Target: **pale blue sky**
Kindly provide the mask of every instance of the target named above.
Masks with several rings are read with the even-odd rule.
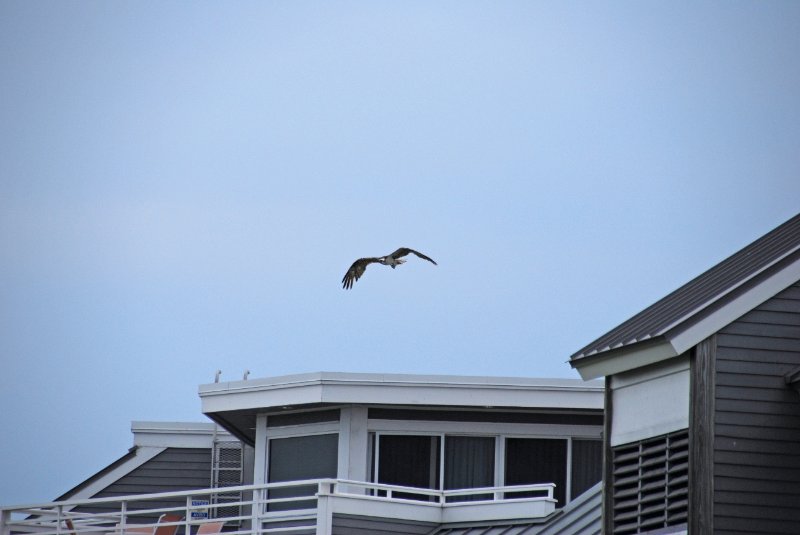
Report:
[[[536,2],[532,1],[368,2],[52,2],[3,0],[0,11],[0,504],[49,501],[124,454],[131,445],[131,420],[202,420],[196,388],[222,369],[224,379],[238,379],[246,368],[256,377],[318,370],[577,377],[565,362],[572,352],[800,211],[800,2]],[[416,248],[438,261],[438,267],[414,258],[397,270],[373,265],[350,292],[341,290],[340,280],[354,258],[389,253],[401,245]]]

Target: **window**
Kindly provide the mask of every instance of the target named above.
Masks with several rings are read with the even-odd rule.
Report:
[[[337,477],[338,451],[338,434],[320,434],[314,435],[270,439],[269,444],[269,455],[268,478],[269,483],[322,478],[333,478]],[[303,496],[313,496],[317,491],[316,485],[273,489],[269,491],[269,498],[285,498]],[[305,501],[270,504],[269,511],[309,508],[316,506],[312,500]]]
[[[566,504],[567,439],[546,439],[506,438],[505,474],[505,485],[518,485],[542,483],[555,483],[554,497],[558,500],[558,508]],[[525,493],[514,493],[512,497],[523,497],[539,494]]]
[[[602,441],[596,439],[534,438],[432,434],[424,435],[373,433],[370,440],[371,480],[386,484],[419,488],[451,490],[490,487],[497,485],[519,485],[543,483],[555,483],[554,498],[558,501],[556,506],[561,507],[587,490],[602,479]],[[488,500],[494,497],[492,493],[449,497],[447,502]],[[540,491],[506,493],[507,498],[537,497],[546,494]],[[398,497],[410,499],[428,499],[427,495],[393,493]],[[505,468],[496,474],[496,465]]]
[[[378,452],[378,466],[377,470],[378,482],[393,485],[431,489],[439,489],[439,463],[440,437],[436,436],[406,435],[381,435],[379,439]],[[396,493],[396,497],[413,499],[422,497],[422,495],[415,495]]]
[[[464,489],[494,486],[495,437],[445,436],[444,489]],[[472,501],[492,498],[492,494],[460,497],[452,497],[447,501]]]
[[[598,482],[602,480],[602,451],[603,445],[601,440],[572,439],[571,477],[571,490],[570,488],[571,499],[575,499]]]
[[[462,489],[494,486],[494,476],[495,437],[455,436],[398,435],[381,434],[379,440],[377,466],[377,482],[395,485],[433,489]],[[448,501],[461,501],[487,499],[491,498],[491,494],[467,497],[453,497]],[[402,494],[396,493],[395,496],[415,499],[424,498],[420,495]]]

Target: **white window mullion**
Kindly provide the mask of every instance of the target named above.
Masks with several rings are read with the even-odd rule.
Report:
[[[439,449],[439,488],[436,490],[444,490],[444,481],[445,449],[444,445],[445,439],[445,435],[441,434],[439,437],[440,446]]]
[[[381,433],[377,432],[375,434],[375,442],[374,449],[375,447],[373,471],[374,475],[374,482],[380,482],[380,476],[379,472],[380,466],[379,460],[380,452],[380,442]]]
[[[504,468],[505,464],[505,437],[501,435],[495,436],[495,486],[499,487],[505,485],[505,472]],[[495,500],[500,500],[503,498],[502,493],[499,492],[494,495]]]
[[[567,440],[566,479],[565,486],[566,493],[565,500],[566,504],[570,503],[571,499],[571,491],[572,457],[572,451],[573,441],[572,437],[568,437]]]

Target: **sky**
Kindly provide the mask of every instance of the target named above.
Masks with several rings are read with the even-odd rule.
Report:
[[[132,445],[131,421],[203,421],[197,389],[222,369],[222,380],[321,371],[578,378],[566,361],[572,353],[800,211],[800,3],[788,1],[651,2],[423,1],[254,2],[44,1],[3,0],[0,4],[0,490],[0,504],[40,503],[54,499],[126,453]],[[414,257],[396,270],[373,264],[349,292],[339,282],[355,258],[388,254],[405,245],[436,259],[436,266]]]

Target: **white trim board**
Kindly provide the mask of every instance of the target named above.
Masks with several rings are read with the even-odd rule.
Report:
[[[212,448],[214,440],[238,440],[224,429],[209,422],[167,422],[145,421],[134,421],[131,425],[131,430],[134,436],[134,445],[143,446],[189,448]]]
[[[371,404],[417,406],[453,406],[487,408],[494,407],[596,409],[603,409],[603,385],[599,382],[588,384],[580,380],[566,379],[540,379],[495,377],[439,376],[424,376],[393,374],[319,373],[203,385],[198,388],[203,410],[205,414],[235,410],[266,409],[273,407],[292,408],[303,405],[322,404]]]

